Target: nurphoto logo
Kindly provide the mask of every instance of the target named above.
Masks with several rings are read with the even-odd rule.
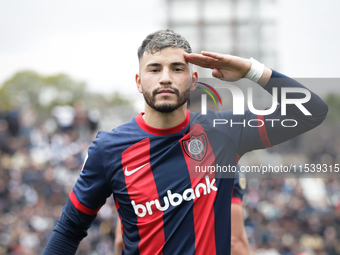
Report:
[[[286,109],[288,104],[295,104],[301,111],[305,115],[312,115],[302,104],[307,102],[311,99],[311,94],[309,90],[302,88],[294,88],[286,87],[281,89],[281,115],[286,116]],[[231,92],[233,100],[233,115],[244,115],[244,104],[245,98],[243,93],[241,89],[235,85],[229,84],[222,84],[223,88],[219,87],[221,89],[227,89]],[[257,115],[268,115],[274,112],[276,108],[278,95],[277,88],[273,88],[272,99],[272,105],[270,109],[262,110],[258,110],[254,108],[253,103],[253,92],[251,86],[248,90],[248,95],[247,102],[249,110],[253,113]],[[202,111],[200,112],[206,116],[207,103],[206,94],[202,94],[201,97]],[[287,98],[287,93],[302,93],[306,96],[303,98],[299,98],[291,99]],[[213,91],[218,98],[221,105],[223,104],[220,97],[216,90],[211,86],[201,82],[197,82],[207,87]],[[212,94],[206,89],[198,87],[200,89],[206,92],[213,100],[216,106],[216,101]]]
[[[201,97],[201,113],[204,115],[206,115],[207,111],[207,96],[206,94],[202,94]],[[222,102],[220,97],[216,90],[211,86],[205,83],[199,82],[197,82],[197,83],[210,89],[217,97],[222,107]],[[198,87],[197,88],[202,90],[208,94],[212,99],[214,101],[215,105],[217,105],[216,101],[214,97],[210,91],[204,88]]]
[[[286,117],[287,113],[287,105],[294,105],[305,115],[311,115],[311,113],[302,105],[311,99],[311,94],[309,90],[303,88],[289,87],[282,87],[281,90],[281,115]],[[245,113],[244,104],[245,106],[245,97],[243,92],[240,88],[235,85],[229,84],[225,84],[218,86],[219,90],[223,89],[227,89],[231,92],[233,105],[233,115],[244,115]],[[275,112],[278,102],[278,92],[277,88],[272,88],[272,104],[270,108],[262,110],[255,109],[253,101],[253,88],[249,87],[247,90],[248,97],[247,98],[247,103],[249,111],[254,114],[258,116],[270,115]],[[210,91],[205,88],[197,87],[207,93],[201,95],[201,114],[206,116],[207,112],[207,94],[211,97],[215,104],[218,105],[213,95]],[[298,124],[296,120],[292,119],[285,119],[280,122],[283,127],[294,127]],[[253,127],[260,127],[264,125],[263,117],[260,119],[253,119],[249,121],[248,126]],[[222,107],[222,102],[219,93],[211,86],[205,83],[199,82],[197,83],[210,89],[217,97]],[[233,125],[232,121],[229,121],[225,119],[214,119],[213,124],[214,127],[220,124],[226,124],[230,122],[232,126]],[[303,97],[299,98],[287,98],[289,93],[301,93]],[[266,119],[266,121],[270,121],[273,127],[275,121],[279,121],[276,119]],[[242,124],[246,127],[246,123],[240,122],[242,123],[233,123],[236,124]]]

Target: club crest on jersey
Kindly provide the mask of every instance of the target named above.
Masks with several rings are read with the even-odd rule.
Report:
[[[206,141],[207,141],[206,137],[204,133],[200,134],[202,135],[193,135],[188,139],[183,141],[183,147],[185,152],[190,158],[195,160],[200,161],[205,157],[207,149],[207,145]]]

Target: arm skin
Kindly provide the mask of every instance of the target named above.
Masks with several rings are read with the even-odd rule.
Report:
[[[244,224],[243,213],[242,204],[234,203],[232,203],[231,208],[231,255],[249,255],[250,253],[248,241],[245,231]]]
[[[188,62],[202,67],[212,69],[212,76],[219,79],[224,80],[232,79],[234,80],[243,78],[251,68],[251,60],[242,58],[235,56],[209,52],[203,51],[202,50],[201,54],[197,54],[191,53],[192,54],[185,53],[184,56]],[[258,83],[260,85],[263,87],[267,84],[272,74],[272,70],[267,67],[265,67],[264,71]]]
[[[117,222],[115,232],[115,242],[114,240],[115,250],[117,255],[122,253],[121,252],[123,247],[123,242],[121,230],[121,223],[119,219],[117,219]]]

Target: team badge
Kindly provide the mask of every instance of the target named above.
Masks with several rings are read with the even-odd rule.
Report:
[[[192,135],[189,139],[182,141],[184,150],[187,155],[192,159],[199,161],[200,161],[205,157],[207,149],[207,145],[206,141],[207,141],[206,137],[204,133],[200,134],[202,135],[195,136],[197,135]]]

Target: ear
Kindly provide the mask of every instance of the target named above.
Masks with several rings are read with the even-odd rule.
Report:
[[[192,76],[191,79],[192,77],[191,91],[194,91],[196,89],[197,85],[198,78],[198,74],[195,70],[195,72],[192,72]]]
[[[141,93],[143,92],[141,84],[141,78],[139,74],[136,74],[135,78],[138,91]]]

